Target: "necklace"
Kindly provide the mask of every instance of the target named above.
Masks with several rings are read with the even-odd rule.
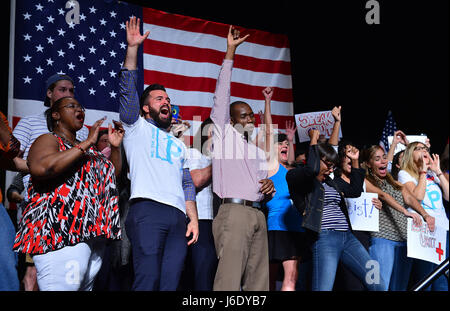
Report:
[[[75,143],[73,143],[66,138],[63,134],[59,134],[55,132],[52,132],[59,137],[66,143],[72,146],[73,146],[77,143],[79,143],[79,142],[75,137]]]

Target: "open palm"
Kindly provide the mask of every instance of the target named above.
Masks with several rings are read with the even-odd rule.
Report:
[[[286,122],[286,127],[285,131],[289,142],[292,142],[294,139],[297,128],[297,127],[294,122],[293,122],[289,120],[287,121]]]
[[[132,47],[139,46],[148,36],[150,32],[148,31],[143,35],[140,34],[140,19],[133,16],[134,17],[131,17],[129,21],[126,21],[126,26],[127,40],[128,46]]]
[[[108,139],[110,143],[113,147],[119,147],[123,139],[123,138],[125,131],[121,123],[117,121],[113,120],[114,125],[114,129],[113,129],[111,124],[109,124],[108,129]]]

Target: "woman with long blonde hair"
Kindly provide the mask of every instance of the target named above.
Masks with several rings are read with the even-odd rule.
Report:
[[[427,213],[435,217],[436,221],[436,225],[447,230],[448,235],[449,223],[445,210],[443,199],[448,201],[449,197],[449,184],[441,169],[439,155],[436,154],[430,155],[428,146],[420,142],[413,142],[408,145],[405,151],[399,175],[399,180],[413,195]],[[417,277],[421,279],[433,270],[437,264],[420,260],[417,260],[416,268]],[[431,289],[436,290],[448,290],[448,283],[444,276],[432,283]],[[447,238],[447,250],[446,254],[448,254],[448,237]]]
[[[363,167],[366,168],[366,181],[367,191],[371,192],[384,193],[395,199],[395,203],[381,198],[383,202],[383,206],[379,213],[379,232],[371,232],[371,238],[369,250],[370,255],[373,259],[378,261],[380,266],[380,273],[386,284],[385,290],[406,290],[410,274],[412,261],[406,256],[407,224],[407,217],[412,217],[416,223],[420,222],[418,215],[407,210],[407,207],[410,206],[421,215],[433,231],[434,229],[434,218],[427,214],[426,212],[406,187],[404,187],[391,176],[387,169],[388,161],[386,153],[382,147],[375,145],[363,151],[362,157],[363,161]]]

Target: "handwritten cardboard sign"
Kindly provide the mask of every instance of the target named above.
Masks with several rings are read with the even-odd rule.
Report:
[[[410,257],[432,262],[439,265],[446,257],[446,245],[447,231],[436,224],[434,232],[430,231],[426,223],[423,221],[421,226],[416,226],[413,222],[411,218],[408,218],[407,243],[407,256]]]
[[[353,230],[364,231],[368,231],[379,232],[379,211],[372,203],[372,198],[378,198],[378,194],[374,193],[369,193],[363,192],[360,197],[356,198],[347,198],[346,201],[350,220]]]
[[[333,117],[330,111],[321,111],[319,112],[313,112],[298,114],[295,115],[295,117],[299,139],[300,142],[311,141],[307,132],[311,129],[315,129],[319,130],[321,134],[328,138],[331,136],[333,128],[335,122]],[[342,137],[342,133],[340,128],[339,133],[339,137]]]
[[[406,135],[406,137],[409,143],[416,142],[420,142],[424,144],[425,144],[427,137],[428,136],[422,135]],[[394,155],[395,154],[407,148],[406,147],[404,144],[400,143],[398,143],[394,151]],[[389,149],[392,144],[393,138],[393,136],[388,136],[388,139]]]

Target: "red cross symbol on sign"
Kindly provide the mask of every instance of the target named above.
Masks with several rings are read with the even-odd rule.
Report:
[[[438,253],[439,257],[439,261],[441,261],[441,256],[443,255],[443,251],[441,247],[441,243],[439,241],[439,246],[440,247],[436,248],[436,253]]]

